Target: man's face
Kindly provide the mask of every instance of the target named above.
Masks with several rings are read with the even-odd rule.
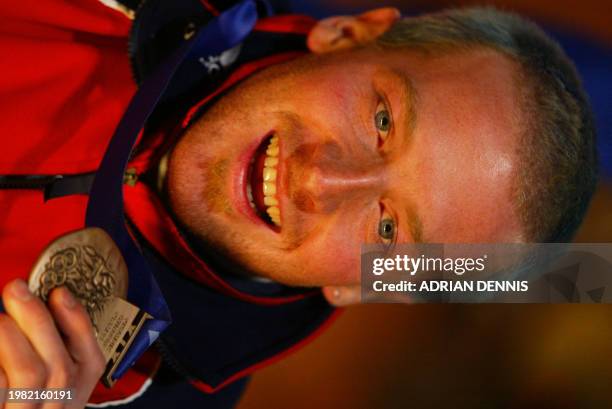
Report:
[[[360,244],[380,242],[512,242],[521,240],[521,230],[512,206],[512,180],[516,165],[514,153],[521,130],[517,91],[513,76],[516,67],[502,55],[486,50],[433,56],[405,50],[381,50],[371,46],[352,50],[304,57],[269,68],[243,82],[215,104],[182,138],[171,155],[168,180],[170,204],[181,222],[230,263],[255,274],[288,284],[316,286],[353,284],[359,282]],[[265,154],[272,136],[278,140],[278,154]],[[271,207],[278,207],[278,226],[264,213]],[[262,194],[264,176],[269,179],[265,202]],[[255,191],[255,209],[250,203],[248,190]]]

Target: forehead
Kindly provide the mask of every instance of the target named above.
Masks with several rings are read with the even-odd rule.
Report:
[[[406,52],[393,54],[388,61],[394,69],[401,70],[410,80],[416,92],[416,125],[411,135],[412,143],[397,162],[396,172],[411,182],[403,188],[403,200],[411,200],[421,216],[424,235],[428,241],[448,242],[513,241],[520,239],[520,227],[513,206],[512,183],[516,169],[516,149],[522,129],[515,64],[504,56],[491,50],[482,50],[448,53],[437,56]]]

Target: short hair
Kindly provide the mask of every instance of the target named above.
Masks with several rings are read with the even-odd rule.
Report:
[[[583,219],[596,186],[598,170],[594,123],[591,109],[575,67],[558,44],[533,23],[517,15],[487,7],[477,8],[450,9],[435,13],[400,20],[376,41],[381,48],[406,47],[428,53],[468,51],[484,47],[498,51],[513,60],[519,68],[515,81],[520,90],[520,104],[525,122],[517,148],[518,168],[513,181],[513,205],[520,219],[526,241],[535,242],[565,242],[571,240]]]

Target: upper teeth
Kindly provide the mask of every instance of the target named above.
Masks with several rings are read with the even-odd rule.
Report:
[[[263,185],[264,203],[266,207],[266,211],[275,225],[281,226],[280,214],[280,210],[278,206],[278,201],[276,195],[276,183],[279,147],[278,144],[278,136],[274,135],[270,140],[266,152],[266,157],[264,162],[263,175]]]

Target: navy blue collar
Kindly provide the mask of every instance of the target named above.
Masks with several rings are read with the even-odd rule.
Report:
[[[190,39],[186,41],[163,63],[157,66],[151,74],[145,79],[137,92],[133,97],[108,146],[92,185],[87,208],[85,225],[89,227],[101,227],[110,235],[121,251],[127,265],[129,273],[128,301],[136,305],[154,317],[146,322],[115,373],[116,378],[122,375],[169,324],[171,320],[169,310],[149,267],[138,246],[128,232],[124,214],[123,191],[123,177],[133,147],[139,135],[172,81],[183,65],[221,53],[238,45],[253,29],[258,18],[255,2],[251,0],[245,0],[213,19]]]

